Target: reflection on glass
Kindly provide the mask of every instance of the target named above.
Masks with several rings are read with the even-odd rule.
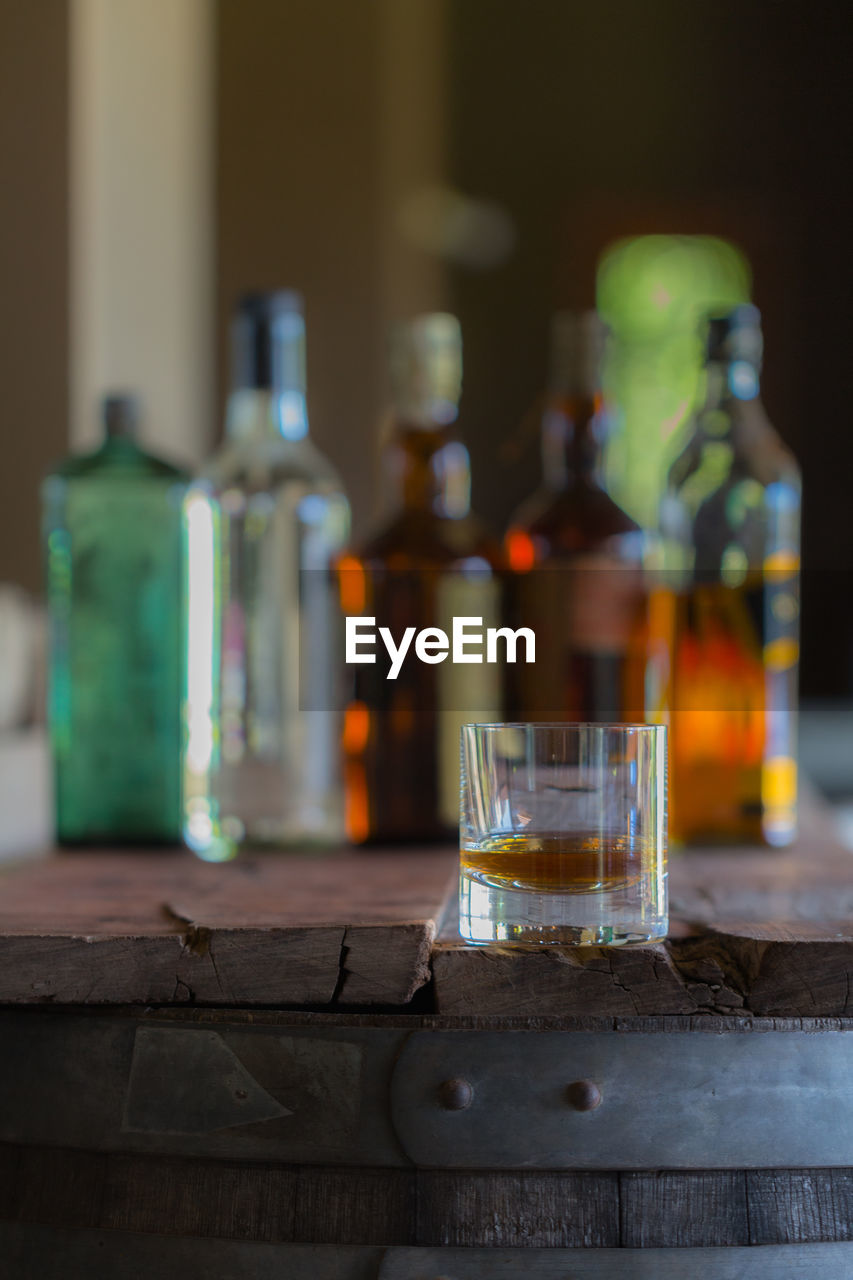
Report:
[[[667,934],[666,730],[663,726],[566,724],[470,724],[462,727],[462,770],[460,800],[460,933],[468,942],[549,945],[616,945],[657,940]]]
[[[239,843],[299,846],[334,843],[343,836],[339,775],[340,691],[335,649],[339,614],[333,566],[349,535],[349,508],[337,475],[308,438],[305,399],[304,326],[299,297],[283,293],[246,298],[236,316],[233,334],[234,389],[228,405],[226,442],[192,487],[184,507],[188,560],[187,692],[185,716],[184,793],[185,839],[205,859],[231,857]]]
[[[709,324],[705,401],[685,447],[672,465],[660,515],[673,603],[674,633],[671,701],[672,833],[682,840],[791,842],[796,830],[796,713],[798,661],[800,479],[796,462],[773,430],[758,397],[762,344],[759,313],[753,306],[741,306]]]

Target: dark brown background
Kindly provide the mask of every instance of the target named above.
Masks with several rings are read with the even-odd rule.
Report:
[[[37,488],[47,464],[68,452],[68,263],[67,8],[65,0],[0,0],[0,390],[0,581],[15,581],[34,588],[40,583]]]

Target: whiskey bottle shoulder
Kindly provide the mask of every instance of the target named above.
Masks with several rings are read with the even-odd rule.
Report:
[[[458,519],[442,518],[431,511],[402,510],[382,529],[359,548],[356,553],[362,561],[402,568],[451,567],[460,561],[476,558],[483,560],[489,568],[499,568],[503,562],[499,545],[476,516],[470,514]]]
[[[527,533],[538,549],[538,559],[592,551],[606,544],[610,546],[624,536],[640,534],[640,527],[610,496],[604,489],[596,485],[583,485],[556,492],[542,489],[520,507],[510,524],[511,529]]]

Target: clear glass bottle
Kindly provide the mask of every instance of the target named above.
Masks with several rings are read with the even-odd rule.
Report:
[[[133,397],[114,394],[102,401],[106,440],[95,452],[70,458],[45,478],[42,492],[49,626],[49,718],[54,761],[57,837],[61,843],[177,843],[180,839],[180,772],[182,656],[181,505],[188,477],[179,469],[144,452],[136,440],[138,413]]]
[[[399,326],[392,336],[391,360],[394,406],[392,426],[384,454],[397,507],[386,526],[341,563],[341,591],[347,613],[374,617],[376,627],[387,626],[398,642],[406,627],[438,627],[450,636],[455,616],[481,617],[484,627],[499,625],[500,590],[496,571],[501,564],[500,549],[470,509],[470,461],[457,427],[462,378],[462,345],[458,319],[446,313],[428,313]],[[387,663],[355,667],[355,695],[348,707],[345,727],[347,826],[350,839],[357,843],[409,843],[455,839],[458,826],[460,725],[465,721],[500,719],[499,668],[489,664],[424,663],[411,655],[394,681],[386,679]]]
[[[513,515],[506,534],[506,549],[512,574],[509,596],[512,625],[532,627],[536,637],[536,665],[515,667],[509,674],[513,718],[530,721],[553,720],[606,722],[645,721],[646,641],[646,593],[643,565],[646,541],[637,524],[613,501],[601,482],[601,454],[607,426],[599,376],[607,330],[594,312],[560,312],[552,320],[550,380],[542,418],[543,484]]]
[[[239,844],[298,846],[332,845],[343,837],[343,805],[340,781],[341,678],[338,628],[340,619],[334,564],[349,535],[349,506],[338,474],[308,438],[305,365],[305,328],[301,296],[291,291],[245,296],[232,323],[232,389],[227,407],[225,442],[204,468],[187,496],[188,604],[184,832],[188,845],[210,861],[231,857]]]
[[[671,708],[671,831],[681,841],[790,843],[796,832],[797,770],[796,762],[801,484],[797,463],[771,426],[758,396],[762,343],[759,311],[745,304],[709,322],[705,398],[687,445],[671,467],[660,516],[674,605]]]

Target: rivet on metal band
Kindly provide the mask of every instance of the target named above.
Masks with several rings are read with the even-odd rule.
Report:
[[[602,1100],[602,1095],[597,1085],[592,1080],[580,1080],[571,1083],[567,1088],[566,1093],[569,1104],[579,1111],[591,1111],[598,1107]]]
[[[448,1110],[459,1111],[468,1108],[473,1100],[474,1090],[471,1084],[463,1078],[454,1077],[443,1082],[438,1089],[438,1099],[442,1107]]]

